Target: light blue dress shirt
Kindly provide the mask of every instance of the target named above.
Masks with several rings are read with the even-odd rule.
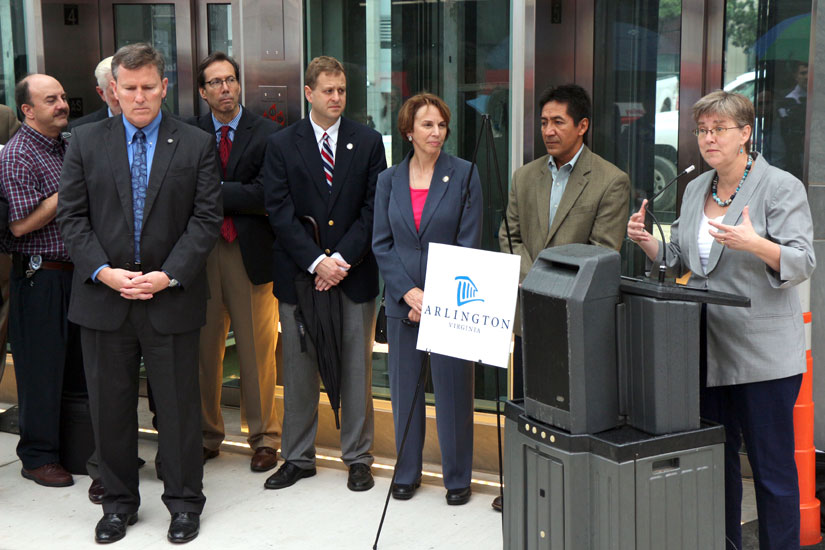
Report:
[[[554,159],[551,155],[548,162],[553,180],[551,190],[549,218],[549,224],[551,226],[571,173],[583,150],[583,144],[578,151],[570,161],[557,169]]]
[[[214,114],[211,114],[216,136],[216,142],[219,146],[220,142],[221,128],[226,125],[230,127],[228,134],[228,139],[234,143],[234,136],[239,124],[240,119],[242,115],[243,109],[239,104],[239,113],[227,124],[222,123],[215,118]]]

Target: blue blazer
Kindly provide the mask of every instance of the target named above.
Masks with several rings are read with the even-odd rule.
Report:
[[[477,168],[473,173],[471,180],[467,182],[472,163],[442,152],[437,160],[420,222],[420,230],[416,230],[409,187],[409,164],[412,152],[400,164],[383,171],[378,178],[374,212],[373,251],[385,284],[386,313],[389,317],[406,318],[410,309],[402,297],[410,290],[417,287],[424,290],[429,243],[439,243],[476,248],[480,247],[482,220],[482,193]],[[459,228],[459,219],[462,202],[464,209]]]

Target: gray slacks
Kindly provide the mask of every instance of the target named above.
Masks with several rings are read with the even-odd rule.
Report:
[[[355,303],[342,293],[343,317],[343,360],[341,381],[340,438],[343,462],[348,466],[357,463],[373,464],[372,452],[374,425],[371,380],[372,346],[374,338],[375,302]],[[306,339],[307,352],[302,352],[295,317],[296,305],[279,302],[283,361],[280,366],[284,390],[284,410],[281,452],[283,459],[305,470],[315,465],[315,438],[317,433],[320,378],[315,349],[308,335]]]

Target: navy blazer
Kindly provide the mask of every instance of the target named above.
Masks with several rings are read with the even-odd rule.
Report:
[[[295,277],[306,271],[320,255],[338,252],[352,267],[339,286],[349,299],[362,304],[378,295],[378,272],[371,246],[375,189],[378,174],[387,167],[382,135],[364,125],[342,117],[338,135],[332,187],[326,183],[318,144],[310,121],[306,118],[269,137],[264,166],[265,205],[276,239],[273,248],[273,292],[280,301],[296,305]],[[300,218],[311,216],[319,226],[320,245],[316,243],[307,225]]]
[[[398,165],[386,170],[379,175],[375,203],[375,216],[373,234],[373,250],[385,283],[386,314],[390,317],[406,318],[410,309],[402,297],[414,287],[424,290],[429,244],[438,243],[475,248],[480,247],[482,223],[482,193],[477,168],[468,184],[471,163],[443,152],[437,159],[418,230],[416,230],[412,207],[409,178],[409,166],[412,152]],[[462,203],[464,210],[460,215]]]
[[[232,143],[232,147],[221,187],[224,215],[231,217],[237,230],[242,259],[249,280],[255,285],[272,282],[272,267],[270,258],[274,237],[264,209],[263,166],[267,138],[280,129],[280,125],[271,120],[255,114],[251,110],[244,108]],[[211,111],[190,121],[214,137],[215,131]]]

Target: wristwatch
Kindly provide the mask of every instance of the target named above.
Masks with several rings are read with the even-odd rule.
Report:
[[[170,278],[168,287],[170,288],[174,288],[180,286],[180,284],[178,280],[174,278]]]

